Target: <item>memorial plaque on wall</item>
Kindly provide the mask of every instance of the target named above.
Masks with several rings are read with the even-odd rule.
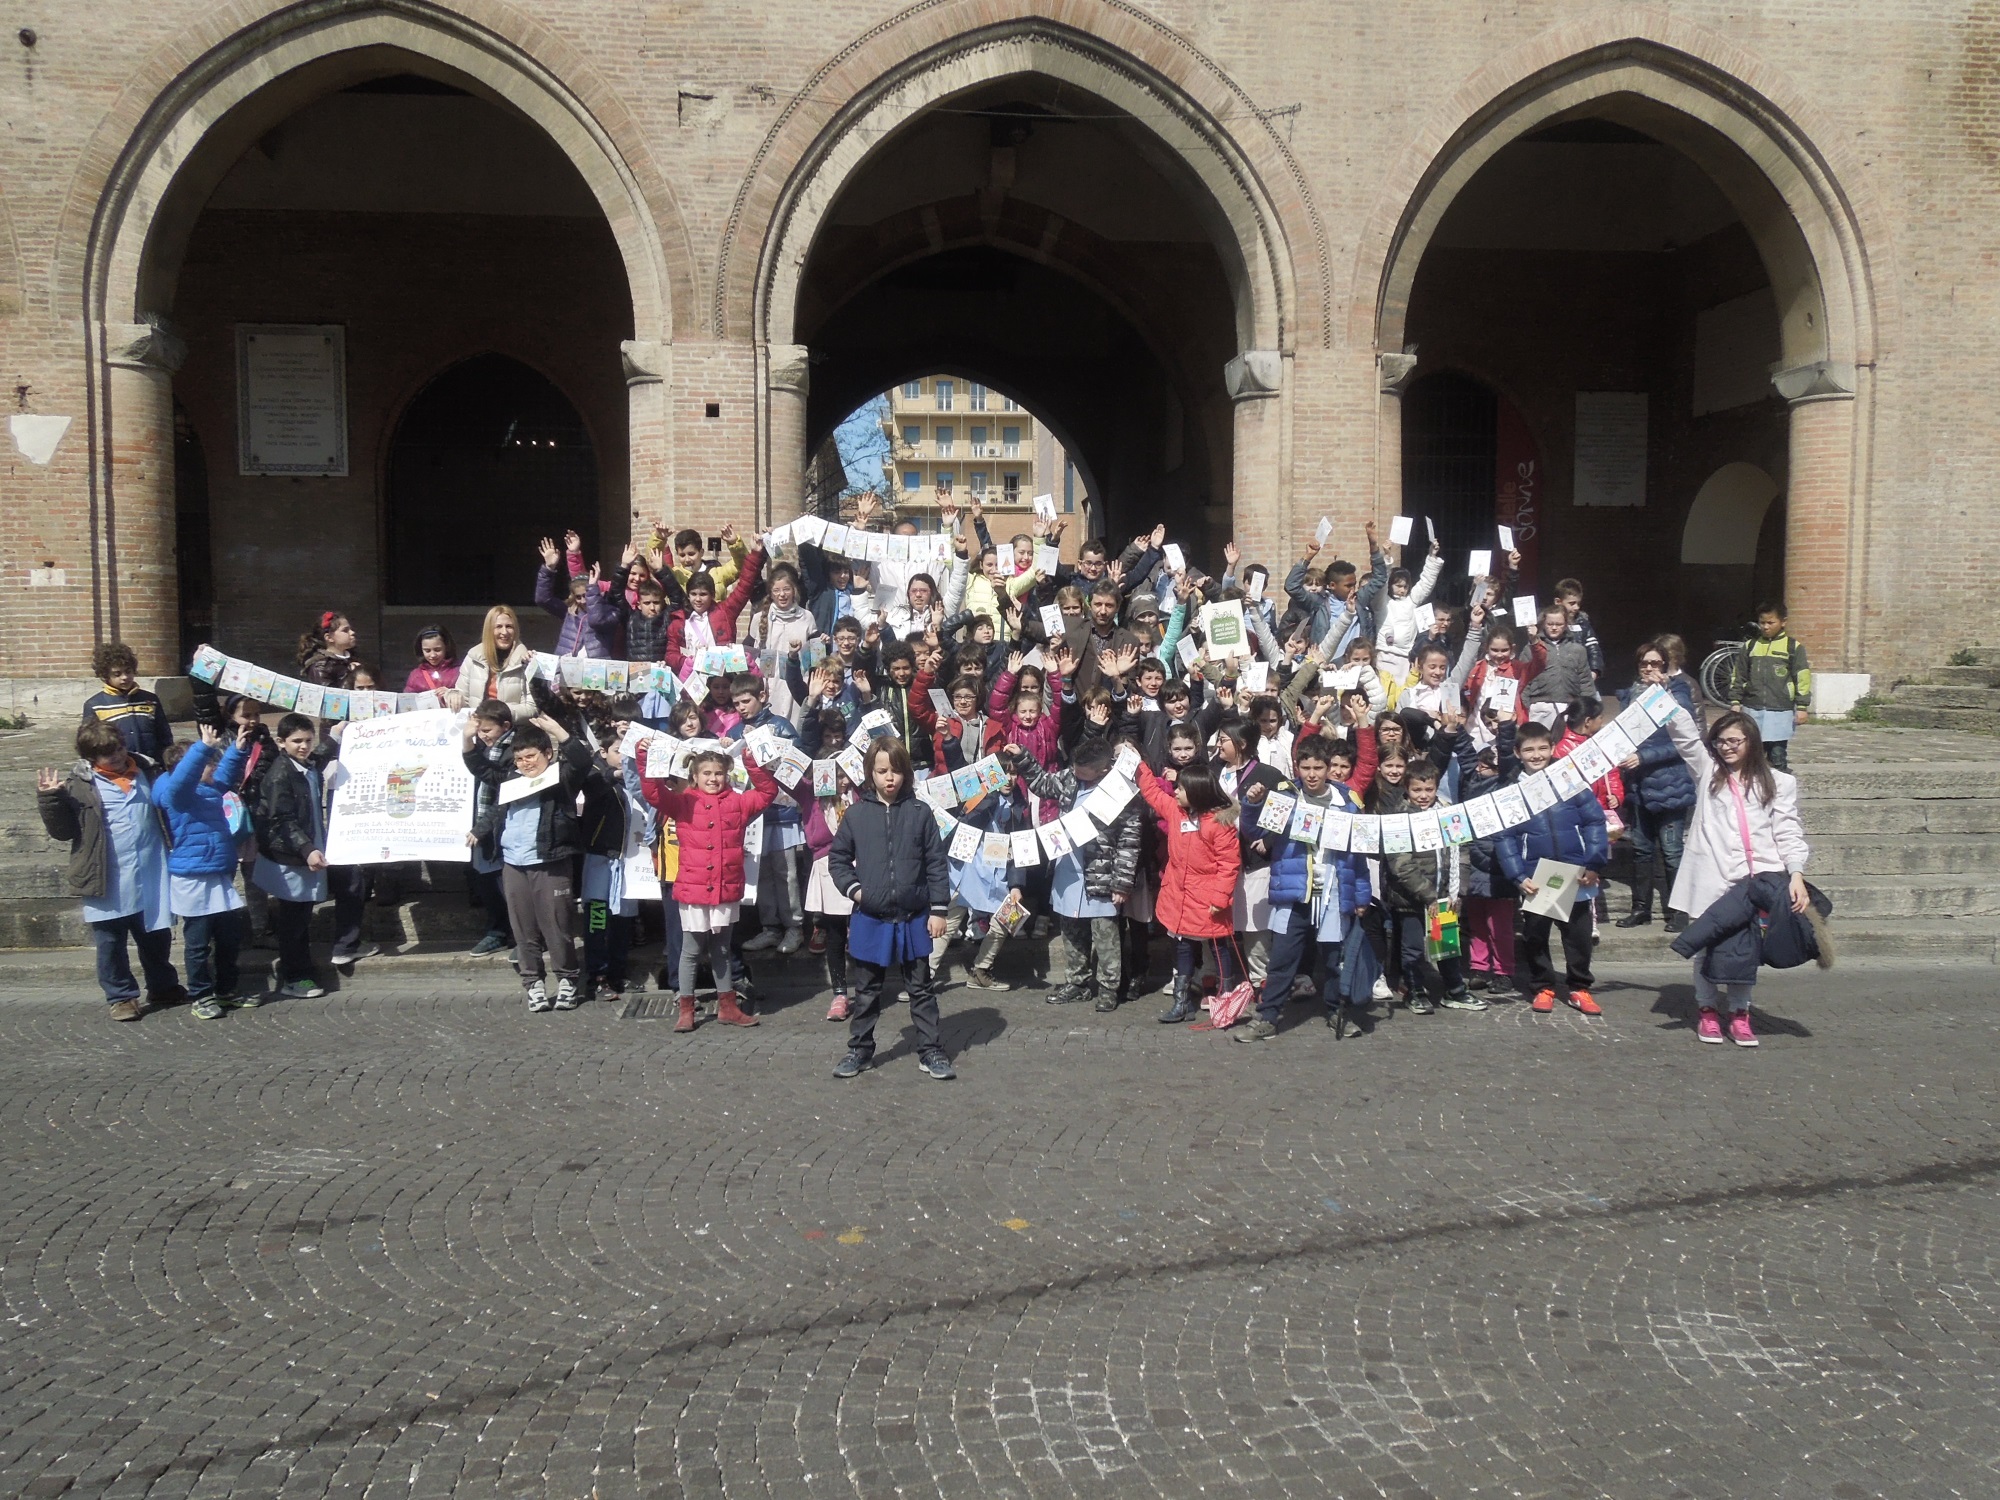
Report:
[[[344,328],[338,325],[238,325],[237,330],[239,472],[245,475],[293,475],[346,476],[348,469],[344,379]]]
[[[1574,502],[1576,506],[1637,507],[1645,504],[1648,430],[1648,396],[1644,393],[1610,392],[1578,392],[1575,399]]]

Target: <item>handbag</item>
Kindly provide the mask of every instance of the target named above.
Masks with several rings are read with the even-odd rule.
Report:
[[[1240,1022],[1250,1010],[1256,1000],[1256,991],[1249,979],[1247,969],[1240,950],[1232,936],[1230,945],[1237,955],[1240,978],[1238,983],[1226,991],[1220,992],[1205,1002],[1209,1019],[1197,1023],[1190,1029],[1222,1031]]]

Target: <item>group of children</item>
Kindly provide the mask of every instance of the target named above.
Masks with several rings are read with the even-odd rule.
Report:
[[[1589,735],[1605,717],[1602,655],[1571,579],[1521,640],[1506,609],[1518,556],[1462,604],[1431,605],[1442,564],[1435,545],[1414,577],[1367,531],[1368,571],[1306,551],[1278,591],[1230,545],[1219,579],[1190,564],[1159,527],[1113,554],[1086,541],[1074,566],[1037,567],[1060,521],[996,544],[981,512],[940,497],[951,561],[938,571],[735,537],[722,561],[690,530],[625,552],[615,570],[588,563],[576,533],[542,543],[536,598],[559,619],[561,654],[668,664],[668,687],[599,695],[537,670],[512,610],[496,605],[463,660],[442,628],[424,630],[405,689],[468,710],[463,754],[477,786],[469,871],[489,924],[474,952],[512,950],[529,1009],[559,1010],[627,988],[629,954],[653,896],[632,877],[632,849],[648,850],[678,1031],[694,1030],[704,967],[720,1024],[758,1025],[747,955],[824,959],[834,1020],[850,1028],[840,1077],[867,1067],[884,995],[909,994],[927,1074],[948,1078],[934,988],[959,940],[969,986],[1006,991],[997,963],[1008,941],[1054,928],[1063,960],[1046,1000],[1111,1010],[1145,992],[1155,930],[1174,945],[1163,1023],[1194,1021],[1213,992],[1255,1009],[1237,1039],[1268,1040],[1295,988],[1309,985],[1337,1036],[1365,1030],[1372,1002],[1479,1010],[1509,990],[1592,1016],[1594,900],[1578,900],[1565,921],[1516,910],[1543,858],[1580,867],[1593,887],[1625,829],[1674,868],[1672,746],[1660,735],[1619,771],[1496,835],[1427,852],[1335,851],[1296,835],[1301,805],[1322,816],[1423,809],[1511,786]],[[181,750],[116,646],[104,648],[72,775],[42,774],[42,808],[51,834],[73,843],[70,882],[98,936],[100,980],[119,1020],[181,995],[166,946],[174,916],[186,922],[189,988],[200,1015],[255,1001],[237,981],[245,902],[234,881],[240,860],[269,902],[282,994],[320,994],[306,936],[314,903],[336,900],[336,965],[357,959],[368,870],[326,867],[326,770],[341,729],[289,713],[267,732],[256,704],[205,702],[199,743]],[[331,686],[375,686],[347,618],[328,611],[301,642],[299,676]],[[1136,789],[1087,844],[1037,834],[1078,810],[1113,775]],[[1204,651],[1201,605],[1241,600],[1251,655]],[[1640,650],[1640,676],[1690,700],[1680,642],[1666,636]],[[953,777],[952,819],[937,818],[923,785]],[[143,998],[124,957],[135,938],[147,982]],[[740,670],[713,671],[717,649],[735,646]],[[881,518],[866,496],[853,525],[866,532]]]

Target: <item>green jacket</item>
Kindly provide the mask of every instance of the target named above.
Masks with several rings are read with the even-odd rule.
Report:
[[[1811,696],[1811,672],[1804,646],[1786,632],[1773,640],[1760,635],[1748,642],[1746,660],[1735,684],[1734,700],[1744,708],[1775,712],[1810,708]]]

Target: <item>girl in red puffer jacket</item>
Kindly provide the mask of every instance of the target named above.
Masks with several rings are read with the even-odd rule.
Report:
[[[729,943],[745,890],[745,853],[748,827],[771,806],[781,788],[768,771],[745,760],[752,789],[740,793],[729,786],[731,758],[719,750],[705,750],[696,755],[690,767],[693,785],[680,790],[663,778],[643,777],[641,792],[662,817],[674,820],[679,848],[679,867],[673,887],[685,941],[681,945],[676,1032],[695,1029],[695,980],[705,948],[719,988],[717,1018],[726,1025],[755,1026],[758,1020],[740,1009],[735,991],[722,989],[732,971]]]
[[[1140,790],[1166,830],[1166,861],[1155,909],[1159,922],[1177,939],[1172,1008],[1160,1018],[1164,1024],[1184,1021],[1196,1014],[1195,974],[1202,940],[1217,941],[1216,962],[1225,990],[1238,982],[1233,954],[1222,949],[1220,941],[1231,936],[1234,893],[1241,870],[1241,846],[1235,812],[1206,762],[1198,758],[1180,767],[1172,790],[1142,762],[1138,772]]]

